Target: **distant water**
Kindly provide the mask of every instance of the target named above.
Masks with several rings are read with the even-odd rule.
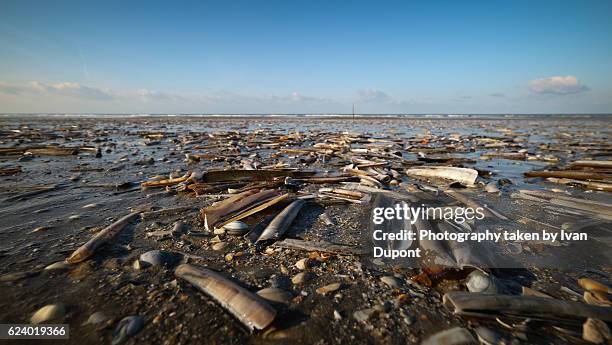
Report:
[[[354,114],[299,114],[214,114],[131,114],[127,113],[123,114],[85,113],[81,114],[77,113],[62,114],[56,113],[2,113],[0,117],[40,117],[47,118],[51,117],[68,118],[72,117],[79,118],[129,118],[152,117],[195,117],[208,118],[241,117],[265,117],[270,118],[281,117],[304,118],[351,118],[354,116],[356,118],[425,118],[436,119],[473,118],[477,119],[488,118],[518,119],[531,118],[597,118],[599,119],[608,117],[612,119],[612,114]]]

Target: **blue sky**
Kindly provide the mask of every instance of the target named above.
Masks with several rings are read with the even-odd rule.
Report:
[[[612,112],[612,1],[466,1],[430,2],[388,1],[228,1],[208,2],[98,1],[19,1],[5,0],[0,2],[0,112],[195,113],[349,113],[354,102],[359,113],[569,113]]]

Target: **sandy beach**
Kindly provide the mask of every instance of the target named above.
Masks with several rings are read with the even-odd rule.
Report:
[[[0,118],[0,309],[0,323],[29,323],[34,313],[45,305],[56,305],[54,319],[70,325],[70,344],[98,343],[155,344],[392,344],[419,343],[443,330],[460,327],[452,337],[462,337],[465,329],[494,343],[571,344],[580,340],[584,321],[592,315],[610,319],[612,220],[611,117],[452,118],[284,117],[54,117],[5,117]],[[466,223],[471,230],[588,233],[587,241],[499,241],[484,251],[494,264],[489,266],[459,255],[450,240],[444,250],[453,266],[424,259],[406,266],[372,260],[364,240],[372,208],[380,202],[379,195],[416,204],[485,207],[485,220]],[[228,288],[232,283],[244,290],[258,319],[232,309],[185,277],[190,269],[212,270],[221,276],[204,276]],[[519,302],[538,295],[530,312],[501,308],[463,315],[451,300],[463,292],[513,296]],[[456,180],[456,175],[432,176],[448,168],[462,168],[474,181]],[[570,312],[552,312],[545,299],[567,302]],[[101,243],[85,248],[84,258],[74,253],[92,238]],[[261,237],[273,221],[276,227],[273,237]],[[607,293],[592,287],[592,281],[607,285]],[[6,344],[27,344],[28,340],[7,340]],[[132,213],[123,225],[114,222]],[[282,212],[287,218],[275,219]]]

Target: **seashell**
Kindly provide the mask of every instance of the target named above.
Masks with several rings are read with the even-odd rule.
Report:
[[[66,308],[64,304],[59,303],[57,304],[52,304],[44,306],[34,313],[30,319],[31,324],[38,324],[43,323],[54,320],[58,320],[64,317],[66,312]]]
[[[297,199],[283,209],[268,225],[264,230],[257,240],[257,242],[280,238],[286,231],[295,218],[298,214],[305,203],[305,201],[301,199]]]
[[[279,288],[271,287],[269,288],[265,288],[257,291],[257,295],[258,295],[267,300],[280,303],[287,303],[291,301],[294,296],[289,292]]]
[[[92,314],[91,314],[87,320],[82,324],[84,325],[92,324],[94,325],[108,320],[109,318],[102,312],[96,312]]]
[[[583,339],[587,341],[592,343],[599,344],[609,343],[612,338],[610,330],[606,323],[600,320],[588,318],[583,325]]]
[[[128,316],[119,321],[119,322],[113,333],[112,345],[118,345],[123,343],[129,339],[132,336],[138,333],[142,329],[144,322],[142,317],[138,315],[133,316]]]
[[[310,259],[308,258],[303,258],[296,262],[295,267],[301,270],[303,270],[309,267],[310,267]]]
[[[218,242],[214,244],[213,244],[211,248],[216,251],[223,251],[226,247],[227,249],[228,244],[225,242]]]
[[[248,232],[249,227],[246,223],[239,221],[235,221],[224,225],[223,228],[230,235],[236,236],[240,236]]]
[[[612,307],[612,302],[606,297],[604,293],[597,291],[585,291],[583,297],[585,301],[589,304],[594,305],[608,307]]]
[[[401,284],[401,282],[396,278],[392,276],[384,276],[380,278],[381,281],[387,285],[392,288],[399,288]]]
[[[359,310],[353,313],[353,317],[358,321],[362,322],[366,322],[376,311],[375,309],[371,308],[366,308],[368,309]]]
[[[306,272],[301,272],[293,276],[291,280],[294,285],[297,285],[302,284],[311,279],[312,279],[312,275],[310,273]]]
[[[340,289],[342,284],[340,283],[333,283],[318,288],[317,290],[316,288],[316,292],[320,294],[325,295],[328,293],[336,291]]]
[[[93,255],[97,249],[108,243],[116,236],[132,221],[140,217],[140,212],[135,212],[123,217],[99,232],[86,243],[73,252],[66,260],[67,262],[72,264],[84,261]]]
[[[145,265],[143,265],[142,261],[141,261],[138,259],[136,259],[133,263],[132,267],[136,270],[140,270],[144,268]]]
[[[68,269],[72,266],[71,265],[64,261],[60,261],[51,264],[45,267],[44,270],[59,270]]]
[[[171,265],[176,263],[180,259],[180,255],[177,253],[158,250],[153,250],[140,255],[139,260],[143,263],[148,264],[152,266]]]
[[[479,270],[474,270],[468,275],[466,285],[469,291],[471,292],[494,293],[498,292],[497,287],[491,276],[486,274]]]
[[[437,166],[433,167],[418,167],[405,170],[407,175],[411,175],[423,177],[432,177],[448,179],[456,181],[466,185],[473,185],[475,181],[478,176],[478,172],[476,170],[468,168],[462,168],[446,166]]]
[[[534,315],[547,315],[549,314],[555,318],[569,317],[574,318],[595,318],[608,322],[612,321],[612,315],[609,310],[609,308],[596,306],[583,303],[559,300],[551,298],[547,298],[528,296],[515,296],[511,295],[474,293],[453,291],[446,293],[443,297],[443,304],[456,315],[467,315],[488,314],[497,313],[523,317],[530,317]]]
[[[176,276],[187,281],[217,301],[220,305],[237,318],[250,329],[263,329],[269,326],[274,320],[277,312],[260,297],[214,271],[188,264],[181,264],[175,271]]]
[[[612,294],[612,288],[609,287],[601,283],[589,278],[581,278],[579,279],[578,280],[578,284],[584,289],[590,291],[597,291]]]
[[[472,335],[467,329],[460,327],[456,327],[435,334],[431,336],[421,343],[424,345],[452,345],[469,344],[473,344],[477,343],[476,339]]]

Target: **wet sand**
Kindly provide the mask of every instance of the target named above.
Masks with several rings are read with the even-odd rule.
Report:
[[[4,118],[0,119],[1,172],[0,231],[0,323],[27,323],[34,312],[47,304],[62,303],[67,308],[59,323],[71,324],[69,344],[111,343],[118,321],[129,315],[141,315],[145,323],[140,331],[126,340],[125,344],[287,344],[392,344],[419,343],[436,333],[459,325],[475,335],[478,325],[509,341],[532,344],[575,343],[582,333],[582,322],[552,320],[524,321],[513,317],[510,329],[494,319],[460,317],[442,305],[442,296],[449,291],[466,291],[466,277],[473,269],[431,270],[427,267],[403,267],[368,265],[358,256],[278,248],[267,243],[254,244],[247,238],[206,231],[198,211],[229,196],[228,189],[210,193],[179,190],[177,186],[140,188],[141,183],[161,176],[178,178],[192,171],[243,169],[312,171],[318,176],[346,176],[343,168],[359,159],[387,163],[384,172],[392,182],[383,182],[383,189],[409,194],[443,198],[431,191],[459,187],[451,181],[429,180],[407,175],[404,170],[417,166],[443,165],[477,169],[477,185],[457,190],[478,204],[487,206],[509,218],[506,222],[492,217],[481,225],[489,228],[580,231],[590,233],[588,242],[502,244],[497,255],[511,256],[519,265],[489,272],[513,287],[527,286],[559,300],[584,302],[578,279],[587,277],[611,286],[612,223],[606,214],[612,206],[611,192],[601,190],[611,183],[612,169],[579,166],[570,170],[598,176],[567,182],[523,175],[529,171],[567,170],[572,162],[587,160],[610,161],[611,118],[458,119],[334,118],[100,118]],[[219,304],[174,274],[176,263],[137,269],[133,265],[142,253],[158,249],[179,254],[181,262],[215,270],[252,292],[273,286],[292,294],[287,303],[268,302],[278,312],[272,327],[251,333]],[[307,202],[282,238],[320,240],[360,247],[372,204],[347,202],[317,195],[320,187],[337,187],[342,185],[305,183],[272,186],[300,195],[313,194],[318,196]],[[135,221],[89,259],[63,269],[45,270],[48,265],[62,261],[104,227],[131,212],[146,212],[183,206],[193,208]],[[524,190],[541,191],[586,201],[557,203],[525,197]],[[284,204],[243,219],[251,228],[265,226]],[[306,268],[312,279],[296,285],[290,279],[300,272],[295,263],[310,256],[312,267]],[[146,236],[150,232],[170,230],[178,220],[185,224],[179,232],[167,236]],[[338,290],[322,295],[316,289],[335,282],[342,283]],[[95,312],[103,312],[107,320],[94,324],[83,324]],[[392,276],[400,285],[391,287],[380,278]],[[500,192],[487,193],[485,186],[493,182]],[[220,251],[212,248],[219,240],[228,245]],[[33,341],[5,341],[9,344],[37,343]],[[68,154],[49,145],[73,149]],[[599,184],[585,187],[580,181]]]

